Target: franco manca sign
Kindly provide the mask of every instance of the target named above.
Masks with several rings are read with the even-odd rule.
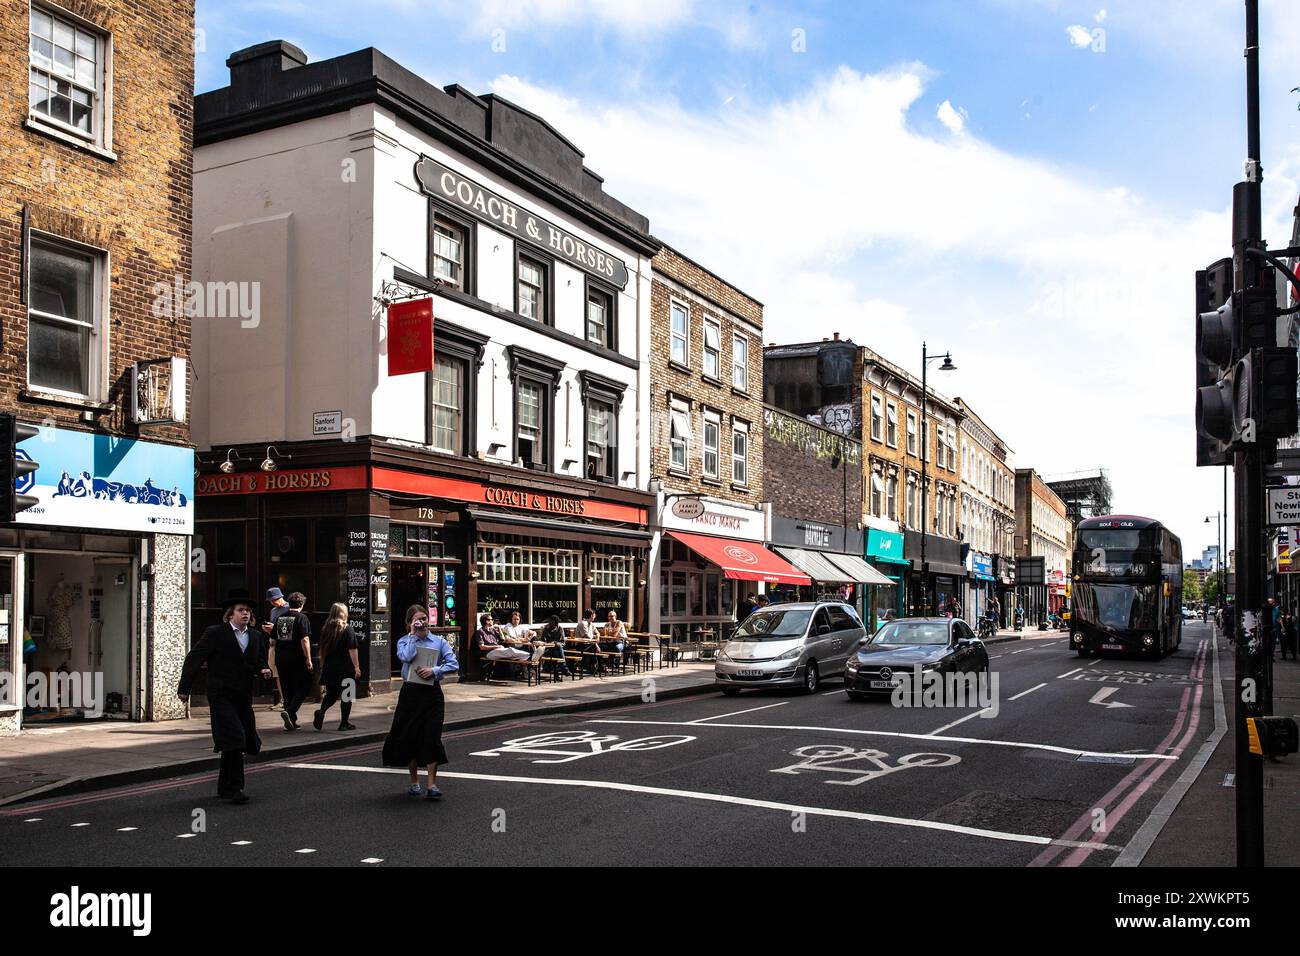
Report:
[[[508,200],[426,156],[422,156],[415,166],[415,177],[425,193],[452,204],[479,219],[544,248],[578,268],[600,278],[621,289],[628,284],[628,271],[624,262],[594,247],[541,217],[527,212]]]

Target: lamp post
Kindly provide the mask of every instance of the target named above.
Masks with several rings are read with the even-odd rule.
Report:
[[[1226,580],[1223,546],[1223,526],[1222,521],[1225,517],[1224,512],[1219,512],[1205,518],[1205,523],[1209,523],[1214,517],[1218,540],[1219,590],[1218,599],[1221,604],[1225,602]]]
[[[952,361],[950,352],[946,352],[942,355],[929,356],[927,343],[923,340],[922,357],[922,400],[921,417],[922,443],[921,454],[922,468],[921,559],[923,616],[929,616],[930,609],[929,594],[929,575],[926,554],[928,514],[928,462],[930,442],[927,407],[928,393],[927,377],[929,360],[944,359],[939,371],[952,371],[957,369]]]

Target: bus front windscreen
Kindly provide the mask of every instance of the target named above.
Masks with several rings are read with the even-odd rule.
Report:
[[[1073,614],[1079,621],[1115,633],[1150,630],[1158,626],[1160,599],[1160,586],[1155,584],[1144,585],[1079,583],[1074,586],[1074,601]]]

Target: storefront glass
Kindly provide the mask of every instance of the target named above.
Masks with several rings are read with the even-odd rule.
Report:
[[[524,623],[541,624],[554,614],[567,623],[577,622],[580,611],[581,583],[580,555],[578,551],[482,543],[477,548],[479,581],[477,615],[489,611],[499,620],[509,621],[510,612],[518,610]]]

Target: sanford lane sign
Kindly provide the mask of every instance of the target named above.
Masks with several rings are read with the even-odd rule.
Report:
[[[541,217],[527,212],[508,200],[426,156],[422,156],[415,166],[415,176],[424,192],[452,204],[478,218],[544,248],[575,266],[604,280],[621,289],[627,286],[628,272],[624,262],[594,247]]]

